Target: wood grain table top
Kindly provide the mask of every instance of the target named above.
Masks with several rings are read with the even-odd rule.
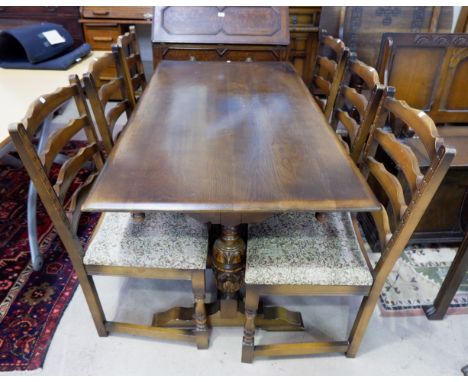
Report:
[[[179,211],[190,213],[239,214],[271,213],[294,210],[331,211],[344,210],[353,211],[374,210],[379,208],[378,203],[364,179],[343,148],[301,79],[289,63],[279,62],[272,63],[163,61],[156,70],[126,129],[115,147],[84,205],[84,211]]]

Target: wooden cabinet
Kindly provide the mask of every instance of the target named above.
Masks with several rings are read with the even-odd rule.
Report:
[[[176,6],[172,7],[154,7],[154,15],[153,42],[166,43],[222,44],[286,45],[289,43],[288,12],[286,7],[260,7],[238,6],[223,7],[209,6],[195,6],[185,7]]]
[[[147,20],[151,23],[152,17],[152,7],[138,6],[125,7],[123,6],[83,6],[81,13],[83,18],[90,19],[95,18],[99,19],[124,20]]]
[[[81,16],[80,22],[83,26],[85,41],[91,45],[92,50],[110,51],[112,48],[112,44],[116,43],[119,36],[127,32],[129,25],[140,24],[152,24],[152,17],[153,7],[135,6],[124,7],[122,6],[84,6],[80,8]],[[111,67],[104,72],[100,79],[102,82],[116,77],[116,67]],[[120,93],[114,93],[111,98],[116,101],[121,99]]]
[[[93,50],[111,50],[112,44],[116,42],[118,36],[123,34],[128,30],[128,25],[139,24],[151,24],[152,18],[153,7],[146,7],[138,6],[132,7],[110,6],[83,6],[81,9],[81,17],[80,22],[82,23],[85,36],[85,41],[89,43]]]
[[[318,40],[318,27],[321,7],[289,7],[289,17],[287,7],[155,7],[153,35],[153,64],[155,68],[162,59],[175,60],[225,61],[242,61],[246,60],[259,61],[280,61],[289,59],[307,84],[310,84]]]
[[[306,84],[310,86],[314,66],[318,43],[318,36],[321,7],[289,7],[290,31],[290,39],[288,57],[293,64],[296,70],[303,79]]]
[[[287,45],[289,41],[288,15],[286,7],[239,7],[154,7],[153,42],[153,64],[155,68],[162,59],[177,60],[222,61],[284,61],[287,57]]]
[[[70,34],[74,41],[74,47],[77,47],[83,43],[83,34],[81,26],[79,22],[79,7],[75,6],[0,6],[0,30],[22,26],[35,23],[46,22],[61,24]]]

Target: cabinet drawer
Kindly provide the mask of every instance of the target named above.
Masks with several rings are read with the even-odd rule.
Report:
[[[131,19],[152,20],[153,8],[154,7],[134,6],[130,7],[114,6],[83,6],[81,10],[82,16],[84,18],[92,18],[115,19]]]
[[[119,35],[123,34],[123,29],[121,25],[117,24],[110,24],[88,23],[83,24],[85,36],[85,41],[90,44],[93,50],[111,50],[112,44],[116,42]]]
[[[291,25],[300,25],[319,26],[321,7],[289,7],[289,16]]]

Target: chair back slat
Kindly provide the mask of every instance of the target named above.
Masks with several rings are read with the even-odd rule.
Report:
[[[25,167],[33,182],[37,191],[49,213],[58,213],[67,217],[68,222],[77,221],[80,211],[73,211],[64,206],[65,197],[68,190],[79,170],[86,164],[91,162],[95,174],[103,167],[103,158],[98,148],[96,135],[90,113],[87,107],[81,87],[74,82],[68,86],[61,88],[50,94],[41,96],[29,109],[27,117],[21,122],[9,126],[10,135]],[[57,106],[73,100],[77,103],[76,108],[78,113],[77,117],[64,126],[55,130],[51,135],[46,138],[43,151],[39,152],[39,148],[34,144],[35,136],[30,133],[34,130],[39,120],[44,120],[56,110]],[[54,158],[63,150],[77,133],[85,132],[88,146],[76,150],[70,154],[67,148],[67,154],[68,158],[60,168],[58,177],[54,180],[51,170]]]
[[[381,203],[383,208],[381,212],[371,213],[378,232],[382,250],[380,258],[375,266],[376,282],[383,283],[407,244],[443,179],[455,155],[455,150],[446,146],[441,138],[434,134],[433,125],[429,117],[425,118],[419,110],[410,108],[404,103],[393,99],[394,89],[390,87],[386,90],[387,94],[380,101],[375,129],[371,132],[364,154],[365,159],[360,166],[364,174],[375,179],[380,186],[380,191],[374,188],[374,193]],[[416,135],[413,139],[424,139],[433,150],[433,154],[430,158],[429,166],[423,174],[420,169],[421,165],[411,147],[400,141],[391,133],[386,132],[385,127],[389,113],[398,118],[405,117],[404,122],[414,127],[416,119],[418,127],[414,129]],[[386,153],[395,163],[398,173],[394,176],[377,158],[384,158]],[[409,187],[411,192],[406,201],[404,190]],[[390,222],[388,217],[391,210],[393,218]]]
[[[107,82],[107,78],[104,80],[105,74],[109,69],[115,65],[115,58],[113,53],[108,53],[102,56],[97,57],[92,61],[88,68],[88,73],[92,73],[97,89],[99,89]]]
[[[89,72],[83,75],[84,87],[92,109],[105,151],[109,154],[115,144],[113,134],[115,123],[118,118],[114,120],[115,116],[118,112],[119,116],[125,112],[128,119],[134,109],[128,99],[127,87],[125,83],[124,76],[120,68],[119,60],[116,53],[111,53],[100,58],[89,67]],[[117,65],[117,77],[105,83],[100,83],[98,80],[102,72],[113,66]],[[118,93],[124,100],[109,109],[109,101]],[[109,114],[113,116],[112,120],[108,119]],[[121,108],[123,104],[126,108]]]
[[[330,120],[338,93],[342,82],[350,52],[342,41],[334,38],[323,31],[320,35],[320,44],[313,75],[312,86],[312,93],[321,101],[320,96],[326,95],[326,100],[324,110],[325,117]]]
[[[122,83],[121,84],[122,79],[120,78],[114,78],[100,87],[98,91],[99,100],[101,103],[104,110],[106,106],[111,99],[113,95],[120,91]],[[93,74],[92,78],[95,78]]]
[[[350,61],[350,68],[351,72],[360,78],[366,85],[367,89],[372,89],[376,86],[380,84],[380,81],[378,73],[376,69],[370,66],[359,60],[355,59]]]
[[[126,60],[129,67],[131,68],[136,67],[137,64],[138,66],[138,62],[142,60],[141,59],[140,54],[130,53]]]
[[[348,62],[346,70],[345,79],[346,84],[342,85],[339,93],[335,110],[335,114],[332,120],[332,125],[336,131],[338,120],[342,123],[348,132],[351,145],[350,150],[350,155],[355,163],[359,163],[361,159],[369,135],[373,128],[380,103],[385,91],[385,87],[380,84],[376,70],[360,61],[353,55]],[[355,124],[349,120],[354,119]]]
[[[330,35],[325,35],[323,39],[323,45],[324,45],[330,48],[338,55],[342,54],[342,53],[346,48],[345,44],[344,43],[341,39],[335,38]]]
[[[96,143],[92,143],[80,149],[76,154],[66,161],[64,163],[60,169],[57,179],[55,183],[54,188],[58,195],[62,203],[63,203],[67,192],[73,181],[78,173],[85,165],[85,164],[91,160],[95,154],[99,152],[98,147]]]
[[[342,94],[346,101],[350,102],[353,106],[358,112],[361,120],[365,119],[365,115],[368,104],[367,98],[363,95],[358,93],[355,89],[348,86],[344,85],[342,89]]]
[[[41,153],[41,159],[47,171],[49,171],[54,159],[57,155],[70,140],[74,136],[80,132],[85,126],[88,122],[86,116],[82,116],[69,122],[69,124],[64,128],[56,130],[49,138],[46,143],[43,153]]]
[[[143,84],[141,76],[138,74],[134,74],[131,78],[131,83],[134,89],[138,89]]]
[[[108,122],[108,128],[111,134],[113,134],[113,133],[116,123],[123,113],[129,110],[130,106],[128,100],[125,100],[118,103],[106,113],[106,119]]]
[[[437,129],[431,118],[423,111],[410,107],[406,102],[394,99],[395,98],[387,98],[385,101],[384,107],[397,118],[405,123],[410,128],[415,131],[415,132],[423,144],[428,155],[432,159],[434,158],[441,144],[442,139],[439,137]]]
[[[322,71],[326,73],[325,79],[326,78],[330,78],[333,76],[337,69],[337,62],[326,57],[320,56],[318,56],[317,60],[320,67],[320,71]]]
[[[330,93],[331,87],[331,83],[319,75],[315,75],[313,80],[316,87],[322,91],[325,95],[329,95]]]
[[[391,204],[392,208],[393,222],[395,223],[391,226],[396,226],[400,220],[407,208],[407,205],[405,201],[404,194],[402,186],[396,177],[387,170],[383,164],[377,161],[372,157],[367,157],[366,164],[370,172],[378,182],[387,196]]]
[[[392,236],[392,232],[390,227],[388,215],[386,210],[382,204],[380,209],[371,213],[379,236],[379,240],[381,248],[385,248]]]
[[[413,151],[406,145],[397,141],[394,135],[390,132],[386,132],[379,127],[374,133],[374,138],[378,143],[392,159],[395,163],[402,171],[409,186],[412,194],[417,191],[419,185],[423,178],[423,176],[420,170],[418,161]]]
[[[23,125],[31,138],[34,136],[38,128],[42,125],[46,118],[67,102],[76,94],[76,90],[72,88],[66,87],[57,89],[56,91],[47,95],[44,95],[35,100],[30,106],[23,120]]]
[[[119,69],[123,76],[125,84],[127,95],[132,106],[135,107],[137,102],[137,91],[139,90],[143,91],[146,86],[146,77],[145,77],[143,64],[141,58],[140,50],[134,26],[130,26],[128,32],[118,37],[117,43],[112,46],[112,50],[118,59],[118,63]],[[133,77],[137,77],[138,81],[132,81]]]
[[[75,239],[76,248],[80,250],[79,256],[74,258],[77,259],[85,255],[76,235],[72,235],[71,225],[61,202],[51,183],[47,173],[39,157],[35,147],[25,127],[22,123],[9,125],[9,132],[16,149],[30,177],[33,182],[41,200],[49,214],[54,217],[54,221],[57,231],[69,234]]]
[[[357,135],[359,130],[359,126],[357,122],[348,114],[348,112],[342,110],[338,110],[338,119],[343,125],[346,129],[348,133],[349,139],[352,147],[354,145],[355,141]]]
[[[403,252],[427,208],[446,174],[455,155],[456,151],[443,145],[441,145],[428,171],[425,175],[418,193],[414,195],[398,227],[396,228],[386,246],[383,250],[381,256],[374,269],[379,279],[384,282],[390,272],[393,268],[397,260]]]

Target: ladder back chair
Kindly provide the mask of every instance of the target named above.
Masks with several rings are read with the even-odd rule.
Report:
[[[76,272],[98,334],[106,337],[109,331],[196,343],[198,348],[208,348],[208,332],[206,324],[205,299],[205,275],[208,246],[208,234],[206,225],[182,214],[162,213],[148,213],[143,220],[134,220],[131,213],[102,213],[85,251],[73,226],[79,224],[75,217],[70,218],[68,205],[72,203],[74,215],[79,213],[80,197],[91,185],[93,180],[103,165],[103,161],[89,114],[82,114],[63,128],[56,131],[48,138],[43,155],[37,152],[33,137],[42,119],[61,104],[74,97],[78,99],[80,106],[85,111],[87,107],[78,78],[74,77],[70,86],[62,88],[35,101],[23,122],[9,126],[9,132],[22,161],[68,253]],[[107,320],[93,280],[93,275],[117,276],[191,281],[195,300],[195,328],[178,329],[141,325]],[[87,144],[81,148],[62,165],[55,182],[50,176],[50,169],[55,156],[81,130],[86,132]],[[95,170],[67,202],[65,196],[81,168],[91,160],[94,164]]]
[[[84,86],[86,95],[89,101],[104,148],[108,155],[115,143],[114,132],[117,122],[123,113],[126,113],[127,121],[134,109],[127,96],[126,88],[122,73],[122,70],[118,70],[118,77],[114,78],[107,82],[101,80],[103,73],[115,64],[118,68],[118,59],[115,53],[109,53],[99,58],[90,65],[88,72],[83,75]],[[122,100],[118,102],[114,105],[106,108],[111,100],[113,95],[117,93],[122,95]]]
[[[118,37],[117,43],[112,45],[112,52],[116,54],[118,58],[118,67],[120,67],[125,81],[126,93],[133,108],[136,106],[139,96],[144,90],[146,86],[146,79],[138,42],[135,29],[135,26],[131,25],[127,33]]]
[[[338,352],[344,352],[348,358],[356,355],[386,279],[403,250],[446,173],[455,154],[454,150],[445,146],[442,139],[438,137],[434,122],[423,112],[411,108],[405,103],[386,96],[379,105],[379,121],[384,121],[388,112],[403,120],[411,126],[423,142],[431,158],[431,166],[424,175],[420,172],[416,157],[409,147],[397,141],[393,134],[385,131],[379,126],[370,136],[362,165],[364,173],[377,178],[391,203],[382,200],[381,210],[371,213],[378,229],[383,249],[374,267],[368,257],[355,218],[348,213],[332,213],[324,223],[317,222],[312,213],[293,212],[273,217],[262,223],[250,226],[247,247],[247,259],[245,275],[246,290],[245,305],[246,318],[242,346],[242,362],[252,362],[255,356],[283,356]],[[363,295],[362,301],[348,339],[343,341],[288,343],[261,345],[254,345],[255,319],[260,295]],[[400,180],[373,157],[377,147],[383,149],[401,168],[411,192],[406,201]]]
[[[380,83],[377,71],[372,67],[367,65],[361,61],[353,54],[351,58],[348,62],[346,74],[347,82],[341,85],[337,101],[337,106],[334,110],[334,115],[332,119],[332,125],[336,131],[340,124],[344,127],[348,142],[350,154],[354,162],[358,163],[365,146],[368,137],[376,117],[379,104],[384,93],[385,87]],[[340,132],[337,132],[341,138]]]
[[[344,76],[345,70],[350,53],[349,49],[345,45],[342,41],[331,36],[322,31],[320,38],[319,52],[317,56],[316,63],[312,80],[312,91],[317,101],[322,108],[327,119],[330,120],[338,93],[341,84]]]

